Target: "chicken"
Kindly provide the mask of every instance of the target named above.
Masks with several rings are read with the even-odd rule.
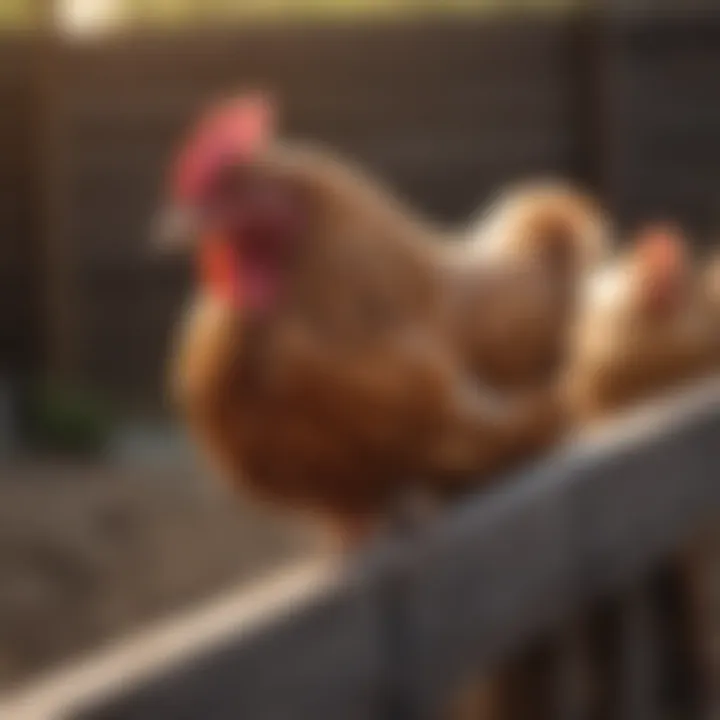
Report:
[[[570,414],[579,428],[589,428],[610,419],[616,413],[716,371],[718,361],[717,340],[719,325],[706,291],[711,272],[704,283],[690,259],[684,239],[678,230],[670,227],[653,227],[646,230],[626,253],[606,267],[588,282],[573,336],[568,364],[566,395]],[[711,636],[698,608],[698,598],[707,594],[707,573],[696,547],[667,564],[663,570],[664,586],[674,594],[675,612],[663,622],[681,638],[682,663],[706,664],[708,649],[705,637]],[[597,640],[605,632],[593,614],[581,631],[589,645],[585,649],[594,672],[589,689],[599,697],[607,693],[612,671],[601,658]],[[689,628],[696,628],[700,633],[689,632]]]
[[[674,229],[658,227],[646,230],[630,250],[594,276],[587,285],[571,343],[566,384],[567,400],[573,416],[582,424],[602,420],[617,411],[712,372],[715,366],[716,331],[711,306],[699,276],[688,257],[682,237]]]
[[[447,234],[422,220],[356,169],[321,150],[279,142],[274,134],[271,107],[260,98],[242,98],[210,112],[189,139],[172,173],[170,235],[193,238],[198,259],[199,286],[182,326],[172,371],[173,391],[190,426],[220,472],[232,482],[277,505],[316,513],[336,524],[349,539],[364,537],[399,495],[418,484],[439,487],[479,477],[527,457],[554,440],[562,424],[556,403],[541,394],[510,398],[483,381],[466,356],[467,339],[455,318],[476,312],[479,301],[501,308],[506,299],[523,293],[532,307],[532,292],[547,293],[542,283],[529,284],[530,273],[492,272],[457,291],[459,281],[467,282],[466,270],[448,258],[454,253],[441,244]]]

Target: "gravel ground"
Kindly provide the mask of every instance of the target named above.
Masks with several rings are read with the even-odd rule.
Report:
[[[251,579],[281,563],[313,554],[319,541],[309,530],[279,519],[265,511],[214,489],[191,470],[141,469],[135,467],[71,466],[60,463],[0,466],[0,690],[54,664],[109,641],[143,623],[206,598],[239,581]]]

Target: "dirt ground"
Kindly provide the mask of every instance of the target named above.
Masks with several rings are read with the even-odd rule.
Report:
[[[0,468],[0,691],[62,660],[92,649],[146,622],[210,596],[225,587],[245,579],[250,580],[283,562],[313,553],[318,541],[308,530],[276,518],[264,511],[213,489],[190,471],[146,470],[33,463]]]

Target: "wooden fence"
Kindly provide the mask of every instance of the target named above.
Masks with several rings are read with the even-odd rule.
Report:
[[[624,220],[635,223],[651,217],[671,218],[686,224],[700,234],[698,240],[717,242],[720,228],[720,95],[714,91],[720,71],[720,14],[706,9],[688,7],[686,11],[649,19],[633,15],[605,26],[606,68],[604,118],[605,188],[613,205]]]
[[[544,633],[558,632],[600,598],[624,596],[627,622],[619,640],[633,651],[623,659],[614,698],[615,712],[605,716],[572,711],[548,715],[554,718],[602,717],[657,720],[662,717],[705,718],[704,710],[670,707],[669,684],[657,643],[664,628],[648,624],[647,577],[720,511],[720,384],[712,380],[681,397],[628,418],[597,435],[576,441],[533,468],[500,484],[499,488],[461,506],[427,527],[393,537],[313,598],[252,628],[238,625],[191,655],[173,654],[145,671],[142,683],[116,669],[98,684],[95,665],[83,675],[93,682],[68,690],[68,680],[56,680],[44,694],[44,714],[32,715],[34,695],[30,693],[12,712],[28,711],[28,717],[74,720],[222,720],[241,717],[250,720],[418,720],[445,717],[441,712],[460,681],[517,653]],[[147,664],[143,653],[138,653],[137,664]]]

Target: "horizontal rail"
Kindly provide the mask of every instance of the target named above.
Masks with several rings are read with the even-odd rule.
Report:
[[[542,630],[557,627],[568,614],[598,596],[621,590],[688,539],[693,529],[720,508],[720,381],[712,381],[571,443],[546,460],[455,509],[413,535],[395,537],[373,552],[328,591],[240,638],[230,636],[175,667],[103,701],[64,716],[78,720],[158,720],[202,717],[207,720],[230,718],[361,720],[386,717],[390,691],[403,690],[416,717],[432,717],[459,678],[474,668],[493,664]],[[402,626],[402,655],[389,637],[398,623]]]
[[[309,601],[330,589],[338,575],[333,564],[322,560],[309,560],[278,571],[248,587],[244,582],[197,608],[168,617],[82,659],[67,664],[0,696],[0,718],[14,718],[18,720],[55,720],[60,717],[72,716],[78,707],[98,702],[133,685],[140,685],[162,673],[171,672],[173,668],[207,648],[211,650],[228,641],[240,641],[249,632],[254,632],[292,607]]]

